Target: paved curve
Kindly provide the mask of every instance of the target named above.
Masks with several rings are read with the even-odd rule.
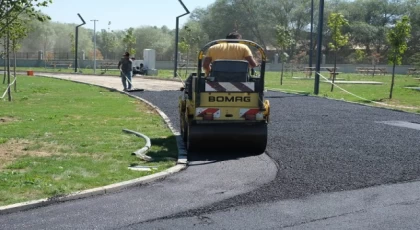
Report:
[[[202,156],[191,163],[187,170],[146,186],[128,189],[118,193],[61,203],[22,212],[5,215],[0,215],[0,229],[108,229],[112,229],[134,224],[152,219],[160,218],[170,215],[174,215],[179,212],[210,205],[216,201],[220,201],[258,188],[274,179],[277,172],[277,167],[267,155],[263,154],[255,156],[221,154],[215,155]],[[176,110],[177,97],[181,92],[173,91],[159,91],[159,95]],[[91,83],[95,82],[96,77],[86,76],[59,75],[59,78],[70,79]],[[108,87],[119,88],[120,84],[117,78],[101,78],[100,82]],[[168,87],[169,83],[165,81],[155,81],[147,86],[147,89],[160,90],[166,90],[161,85]],[[175,83],[170,88],[179,88]],[[145,79],[136,79],[139,83]],[[154,94],[150,90],[147,94]]]
[[[410,229],[419,221],[412,214],[420,209],[420,195],[408,192],[419,188],[419,184],[396,185],[383,187],[367,188],[371,186],[418,180],[420,173],[420,130],[378,123],[389,121],[405,121],[420,125],[420,116],[417,115],[313,97],[298,96],[272,92],[268,94],[272,107],[268,153],[280,166],[275,178],[276,169],[265,155],[235,158],[231,156],[210,158],[192,159],[194,166],[181,173],[164,180],[139,189],[130,189],[121,193],[64,203],[16,214],[0,216],[1,228],[14,229],[27,228],[123,228],[144,229],[198,227],[205,229],[225,228],[232,229],[254,228],[266,229],[279,227],[297,229],[326,228],[335,229],[352,220],[354,225],[344,226],[358,228],[367,222],[358,213],[368,212],[378,223],[368,227],[385,229],[394,226]],[[179,92],[175,91],[137,93],[142,97],[158,106],[173,120],[177,120],[175,106]],[[398,223],[387,217],[393,212],[394,218],[405,216],[409,221]],[[382,207],[390,207],[389,213],[380,213],[375,205]],[[218,190],[213,187],[231,186],[231,190]],[[265,176],[254,176],[255,171],[266,172]],[[385,199],[390,190],[393,196]],[[243,183],[253,177],[252,183]],[[212,164],[205,159],[217,160]]]
[[[233,229],[277,229],[281,228],[304,229],[396,229],[417,229],[420,222],[417,217],[420,207],[419,183],[396,185],[371,189],[362,189],[372,186],[419,180],[420,173],[420,116],[418,115],[320,98],[292,95],[272,92],[267,94],[272,108],[269,143],[267,153],[279,164],[280,169],[275,180],[257,190],[203,207],[158,220],[131,226],[133,228],[159,228],[218,229],[222,228]],[[396,121],[412,122],[411,128],[392,126],[381,122]],[[142,95],[158,104],[159,96],[153,95]],[[354,224],[345,226],[350,221]],[[330,192],[350,191],[343,193]]]
[[[388,125],[378,122],[391,121],[405,121],[420,125],[420,119],[419,115],[366,106],[321,98],[293,95],[274,92],[266,93],[272,107],[269,130],[269,141],[267,152],[280,166],[280,170],[275,180],[268,185],[256,191],[254,195],[244,195],[243,198],[250,202],[270,201],[274,199],[288,199],[302,197],[310,194],[357,189],[371,186],[418,179],[420,175],[420,130]],[[160,107],[173,121],[178,119],[171,102],[163,99],[169,97],[175,97],[176,93],[170,92],[149,92],[137,94]]]

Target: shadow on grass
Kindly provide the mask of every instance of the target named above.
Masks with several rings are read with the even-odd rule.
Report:
[[[118,90],[113,88],[106,89],[110,92],[120,92]]]
[[[364,100],[363,99],[357,100],[354,102],[366,104],[371,104],[375,102],[377,102],[384,103],[386,99],[387,98],[382,98],[380,99]]]
[[[152,162],[173,161],[176,161],[178,157],[178,150],[176,141],[176,137],[172,135],[166,138],[151,138],[150,140],[153,148],[153,146],[159,147],[159,151],[151,151],[146,154],[154,159]]]
[[[311,94],[310,92],[297,92],[296,94],[303,96],[307,96]]]
[[[356,100],[357,103],[370,104],[373,102],[369,100]]]

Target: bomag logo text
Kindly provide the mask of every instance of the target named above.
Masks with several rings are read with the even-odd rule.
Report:
[[[251,101],[251,97],[247,96],[209,96],[209,102],[249,102]]]

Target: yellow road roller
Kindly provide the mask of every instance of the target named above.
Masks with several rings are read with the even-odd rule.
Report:
[[[253,41],[232,39],[220,39],[208,43],[199,51],[197,69],[196,73],[191,73],[185,82],[185,86],[179,100],[179,113],[181,134],[188,152],[219,151],[240,151],[259,154],[265,152],[267,141],[267,125],[269,121],[270,109],[269,101],[264,99],[264,79],[266,60],[266,55],[263,48]],[[248,62],[244,60],[213,60],[211,70],[207,77],[202,70],[202,64],[205,52],[212,46],[221,43],[241,43],[247,45],[260,53],[261,62],[259,72],[249,68]]]

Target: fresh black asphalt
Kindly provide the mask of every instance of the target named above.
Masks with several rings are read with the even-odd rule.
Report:
[[[420,115],[333,100],[324,98],[274,92],[267,92],[266,96],[271,106],[271,112],[267,153],[279,165],[279,170],[275,179],[270,183],[258,189],[206,207],[178,214],[178,216],[198,215],[210,211],[259,202],[270,202],[276,200],[298,198],[312,194],[333,192],[363,188],[371,186],[415,180],[420,177],[420,130],[387,125],[377,122],[388,121],[406,121],[420,124]],[[178,121],[175,103],[164,98],[178,99],[179,92],[145,92],[138,95],[159,107],[174,121]]]
[[[223,210],[234,212],[233,208],[250,207],[284,200],[305,198],[310,195],[357,189],[384,184],[389,184],[419,179],[420,173],[420,130],[394,126],[377,122],[390,121],[404,121],[420,123],[420,116],[418,115],[315,97],[269,92],[266,95],[271,105],[271,119],[269,127],[269,141],[267,152],[273,163],[264,154],[257,156],[195,156],[187,170],[161,181],[139,188],[129,189],[120,193],[63,203],[19,213],[0,216],[0,229],[88,229],[127,228],[140,229],[144,221],[198,216],[207,213]],[[134,94],[153,103],[169,116],[175,127],[179,130],[177,107],[180,91],[169,91],[151,92],[145,91]]]

